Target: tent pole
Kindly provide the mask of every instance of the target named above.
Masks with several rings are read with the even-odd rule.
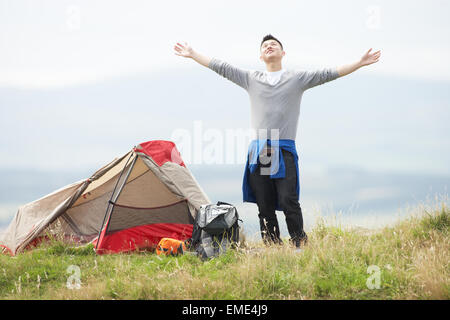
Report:
[[[126,176],[124,180],[114,198],[113,200],[112,197],[109,201],[109,204],[110,202],[112,208],[111,208],[109,216],[106,222],[106,229],[105,231],[106,233],[109,226],[108,223],[112,216],[114,206],[126,183],[133,169],[137,159],[137,156],[136,156],[131,164]]]
[[[98,247],[103,226],[104,226],[106,218],[108,214],[111,203],[112,197],[113,197],[116,190],[118,184],[130,160],[134,153],[134,151],[127,160],[127,161],[124,166],[124,167],[121,172],[117,181],[114,188],[106,210],[105,215],[100,228],[99,230],[99,234],[97,238],[96,250]],[[128,177],[127,175],[127,177],[126,180]]]

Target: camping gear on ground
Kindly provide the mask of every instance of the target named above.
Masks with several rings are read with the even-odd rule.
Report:
[[[231,204],[220,201],[216,204],[201,205],[195,218],[192,236],[189,247],[197,252],[198,256],[204,259],[217,256],[226,252],[228,248],[235,246],[239,241],[239,226],[238,221],[241,221],[236,208]]]
[[[170,238],[162,238],[159,242],[156,248],[156,251],[157,255],[166,255],[166,256],[170,255],[174,256],[179,255],[183,255],[186,250],[186,241],[179,240]]]
[[[121,157],[116,159],[96,172],[89,178],[64,187],[40,199],[20,207],[0,241],[0,250],[14,255],[27,249],[50,235],[70,241],[75,247],[90,242],[94,244],[97,253],[111,253],[136,250],[140,248],[155,247],[162,238],[167,237],[182,240],[191,238],[196,213],[201,205],[210,203],[208,198],[185,165],[174,143],[169,141],[156,140],[142,143]]]

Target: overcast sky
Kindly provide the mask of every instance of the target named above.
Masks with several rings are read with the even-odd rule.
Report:
[[[92,82],[128,74],[171,69],[178,70],[192,66],[193,61],[188,62],[173,54],[173,44],[178,41],[186,41],[199,51],[207,55],[220,57],[245,68],[265,68],[259,60],[258,46],[263,34],[272,33],[282,41],[286,50],[285,65],[311,67],[326,65],[337,65],[354,61],[371,47],[382,50],[382,63],[360,72],[432,79],[450,79],[449,45],[450,31],[448,16],[450,2],[444,0],[422,1],[274,1],[257,0],[243,1],[102,1],[96,0],[78,1],[0,0],[0,84],[18,86],[64,86],[68,84]]]

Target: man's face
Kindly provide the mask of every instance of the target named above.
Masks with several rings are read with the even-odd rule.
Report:
[[[285,54],[280,45],[276,40],[270,39],[272,40],[266,40],[262,45],[260,49],[260,53],[261,53],[260,59],[264,61],[265,63],[277,61],[282,59],[282,58]]]

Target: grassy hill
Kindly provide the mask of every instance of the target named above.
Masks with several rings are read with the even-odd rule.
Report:
[[[240,249],[229,251],[220,257],[205,261],[189,254],[177,257],[161,257],[151,252],[99,256],[94,253],[92,246],[72,248],[60,242],[55,241],[14,257],[0,255],[0,299],[450,299],[450,270],[449,266],[450,246],[449,236],[450,210],[444,202],[430,209],[420,208],[421,213],[400,221],[396,225],[378,230],[368,230],[348,229],[318,222],[309,234],[310,243],[299,253],[287,245],[267,248],[259,242],[243,242]]]

